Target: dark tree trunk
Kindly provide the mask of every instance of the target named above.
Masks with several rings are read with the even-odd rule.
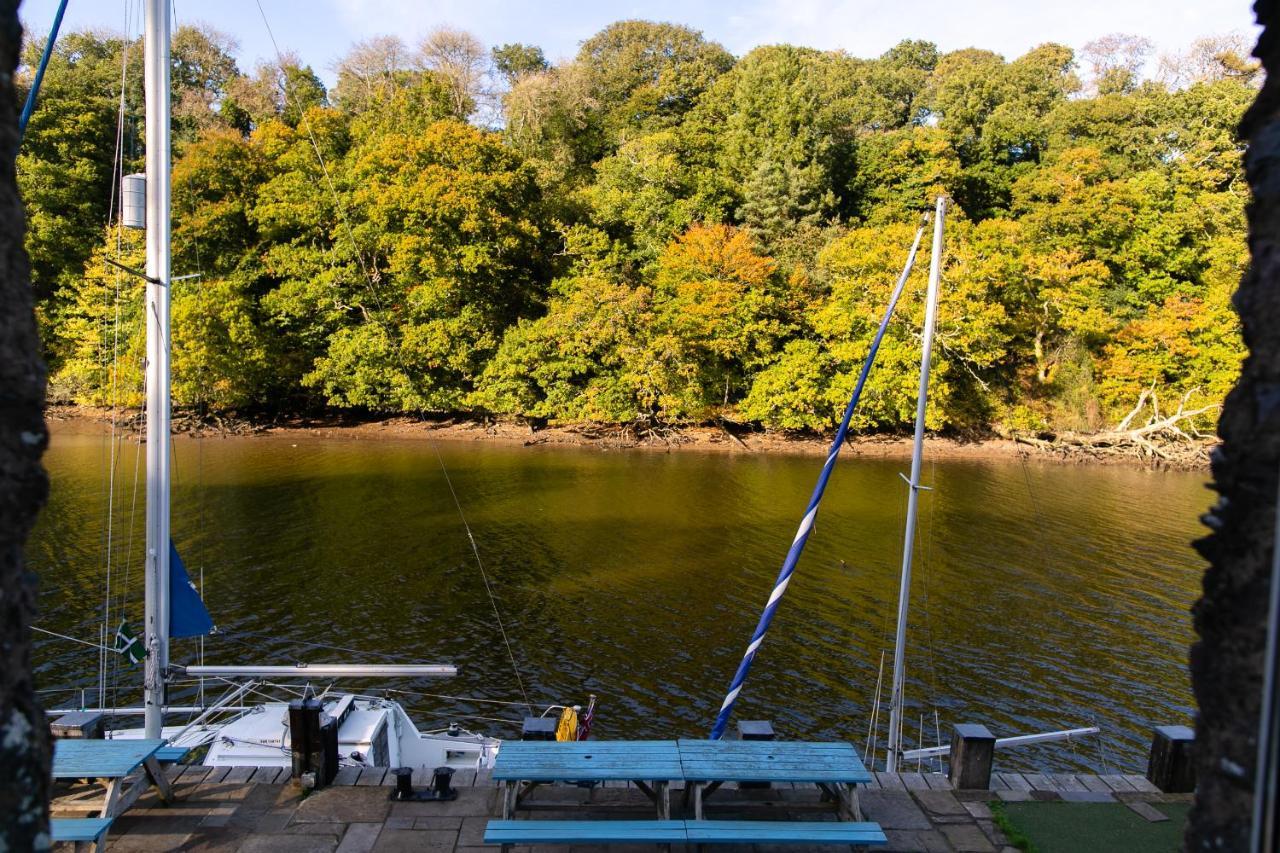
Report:
[[[1253,7],[1264,30],[1255,52],[1268,72],[1266,84],[1242,122],[1241,131],[1249,144],[1245,167],[1253,198],[1248,211],[1251,264],[1235,297],[1249,353],[1238,382],[1226,399],[1218,429],[1224,443],[1214,456],[1212,472],[1220,500],[1205,520],[1213,532],[1195,545],[1209,563],[1194,614],[1199,640],[1191,649],[1192,682],[1199,709],[1196,738],[1197,793],[1186,834],[1187,850],[1248,850],[1249,841],[1270,572],[1276,532],[1277,490],[1280,467],[1280,0],[1260,0]]]
[[[0,0],[0,850],[22,851],[48,849],[49,751],[48,728],[35,694],[30,659],[30,626],[35,607],[34,578],[27,572],[23,554],[26,538],[47,494],[47,480],[39,460],[48,440],[43,417],[45,374],[39,355],[28,260],[23,246],[24,218],[16,187],[17,113],[13,77],[19,53],[21,36],[16,0]]]

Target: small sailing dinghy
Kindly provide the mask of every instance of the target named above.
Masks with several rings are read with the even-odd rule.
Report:
[[[304,680],[303,694],[320,699],[324,715],[337,720],[340,764],[386,767],[477,769],[493,766],[501,740],[451,724],[437,731],[420,731],[399,703],[387,698],[312,687],[343,678],[445,678],[456,674],[455,667],[445,664],[299,664],[284,666],[174,664],[169,657],[170,639],[208,635],[214,624],[170,537],[171,402],[170,397],[170,169],[170,8],[168,0],[146,0],[145,11],[146,173],[122,177],[121,214],[124,225],[146,229],[146,273],[121,268],[146,280],[146,491],[145,616],[141,639],[134,636],[123,623],[117,633],[116,650],[144,668],[143,705],[135,708],[108,708],[100,696],[97,708],[77,708],[51,712],[96,711],[115,719],[143,716],[143,728],[108,728],[108,738],[161,738],[177,748],[207,747],[202,763],[209,766],[290,766],[291,754],[288,699],[278,699],[282,679]],[[179,707],[167,703],[168,689],[189,678],[224,685],[225,693],[209,704]],[[544,710],[544,715],[564,709],[556,704]],[[178,716],[187,718],[183,724],[165,724]]]

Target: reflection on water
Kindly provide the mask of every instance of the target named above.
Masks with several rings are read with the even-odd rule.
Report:
[[[1007,767],[1142,769],[1152,724],[1188,722],[1193,709],[1185,660],[1200,569],[1189,544],[1206,503],[1203,475],[997,462],[930,463],[924,493],[909,640],[908,745],[956,722],[986,722],[998,736],[1094,724],[1104,727],[1104,738],[1000,754]],[[697,735],[707,732],[783,557],[821,462],[810,458],[499,447],[452,443],[439,446],[489,572],[526,686],[535,704],[600,698],[597,737]],[[388,655],[460,665],[458,679],[396,683],[405,690],[514,702],[519,694],[484,586],[434,452],[427,442],[323,439],[298,433],[284,438],[177,440],[173,530],[193,577],[203,574],[206,599],[223,635],[206,641],[208,662],[352,661],[353,653],[316,650],[304,641],[359,649],[366,661]],[[906,493],[897,461],[847,459],[833,476],[815,533],[738,705],[739,719],[771,718],[782,737],[864,740],[882,654],[891,654]],[[105,438],[58,434],[46,459],[54,489],[29,551],[41,580],[41,626],[91,640],[99,635],[106,573],[109,451]],[[136,445],[124,444],[117,457],[111,540],[113,589],[129,591],[128,615],[141,623],[142,496],[135,497]],[[44,637],[35,655],[42,688],[96,685],[99,659],[93,650]],[[517,719],[521,708],[418,697],[407,701],[421,725],[433,725],[458,714]],[[175,642],[174,662],[192,660],[196,641]],[[125,671],[121,686],[136,689],[141,673]],[[481,721],[499,735],[513,727]]]

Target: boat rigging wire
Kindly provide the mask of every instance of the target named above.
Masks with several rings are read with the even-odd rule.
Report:
[[[65,640],[98,649],[102,649],[113,650],[103,644],[84,640],[64,634],[56,632],[33,625],[31,629],[35,631]]]

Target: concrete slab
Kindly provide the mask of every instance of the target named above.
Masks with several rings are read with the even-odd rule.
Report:
[[[959,853],[995,853],[996,848],[975,824],[953,824],[943,826],[938,829],[955,850]]]
[[[314,794],[301,803],[294,813],[293,822],[326,822],[381,821],[388,816],[392,804],[386,792],[380,788],[356,787],[349,786],[327,788]]]
[[[884,830],[888,842],[887,846],[875,848],[879,850],[890,851],[890,853],[951,853],[951,847],[939,833],[931,831]]]
[[[952,793],[939,791],[919,791],[914,793],[915,798],[932,817],[968,817],[968,813],[964,806]]]
[[[333,853],[337,846],[337,841],[333,837],[314,835],[262,834],[250,836],[239,849],[243,853]]]
[[[480,788],[458,789],[458,798],[452,801],[406,802],[390,803],[390,815],[398,817],[480,816],[493,814],[498,802],[498,789]],[[384,790],[373,789],[386,801],[388,793]]]
[[[976,819],[991,820],[993,816],[989,806],[983,802],[962,802],[964,808],[970,815]]]
[[[866,791],[860,795],[860,804],[867,820],[876,822],[886,829],[913,830],[929,830],[933,828],[928,818],[909,793],[882,790],[878,791]]]
[[[1086,791],[1063,791],[1061,794],[1061,799],[1066,802],[1112,803],[1116,801],[1112,793],[1108,792]]]
[[[382,823],[350,823],[337,849],[338,853],[371,853],[382,830]]]
[[[373,853],[418,853],[422,851],[438,851],[438,853],[445,853],[454,849],[457,839],[457,833],[452,831],[442,831],[399,829],[384,829],[373,848]]]

